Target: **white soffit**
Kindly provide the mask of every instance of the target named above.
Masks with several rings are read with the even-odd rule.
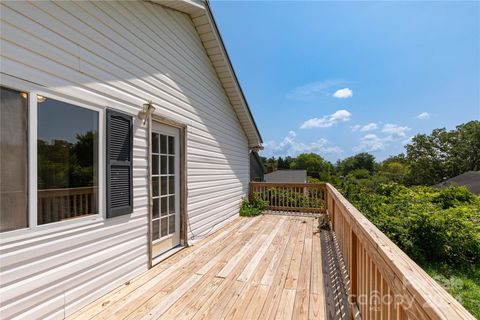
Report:
[[[206,51],[221,83],[228,97],[247,136],[250,147],[260,147],[263,141],[260,134],[238,81],[225,48],[219,32],[207,2],[200,0],[152,0],[154,2],[175,10],[188,14],[191,18]]]

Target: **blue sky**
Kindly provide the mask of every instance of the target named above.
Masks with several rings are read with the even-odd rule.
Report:
[[[430,133],[432,129],[442,127],[452,129],[463,122],[480,119],[480,2],[283,2],[211,1],[212,10],[240,82],[265,142],[264,156],[295,155],[302,152],[316,152],[332,162],[363,151],[373,153],[379,161],[404,151],[403,147],[410,137],[419,133]]]

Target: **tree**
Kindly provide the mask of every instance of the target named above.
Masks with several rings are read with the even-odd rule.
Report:
[[[456,130],[450,131],[448,136],[450,148],[446,166],[446,170],[449,177],[455,176],[470,170],[476,171],[480,170],[480,121],[470,121],[470,122],[457,126]]]
[[[402,153],[397,155],[388,157],[388,158],[383,161],[382,160],[382,165],[385,165],[392,162],[397,163],[398,163],[406,165],[408,164],[407,161],[405,154]]]
[[[267,168],[267,172],[269,172],[268,169],[269,167],[273,171],[277,170],[277,160],[273,156],[269,158],[263,157],[261,157],[262,162],[265,166]]]
[[[440,182],[444,179],[452,177],[471,170],[480,170],[480,121],[472,121],[467,123],[457,126],[455,130],[448,131],[444,128],[433,130],[430,135],[422,134],[416,135],[412,140],[411,144],[406,145],[407,154],[406,159],[410,167],[410,171],[407,177],[408,184],[420,184],[431,185]]]
[[[328,162],[323,159],[320,155],[313,153],[305,153],[301,154],[291,162],[290,167],[293,169],[302,170],[302,169],[307,171],[307,175],[315,178],[319,178],[322,173],[326,172],[330,172],[332,165]]]
[[[363,169],[367,170],[373,174],[375,165],[375,160],[374,156],[368,153],[359,153],[359,154],[347,158],[341,161],[337,162],[337,172],[344,176],[348,175],[351,171],[359,169]]]

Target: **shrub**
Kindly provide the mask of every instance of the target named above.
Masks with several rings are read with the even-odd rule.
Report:
[[[468,204],[473,201],[475,196],[465,187],[456,187],[452,186],[442,190],[438,195],[433,198],[433,202],[441,206],[442,209],[447,209],[455,206],[460,205],[467,203]]]
[[[265,210],[268,204],[268,203],[261,198],[257,193],[252,194],[250,201],[248,197],[243,198],[242,203],[240,209],[240,216],[250,217],[259,215],[260,214]]]
[[[382,184],[377,187],[375,192],[361,181],[349,181],[348,185],[343,186],[350,201],[373,223],[414,260],[421,265],[429,264],[434,262],[441,263],[451,267],[468,269],[473,265],[480,265],[480,197],[476,196],[463,187],[452,187],[442,190],[429,187],[407,187],[394,183]]]

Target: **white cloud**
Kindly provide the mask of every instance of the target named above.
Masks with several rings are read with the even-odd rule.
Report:
[[[341,84],[345,81],[339,80],[325,80],[323,81],[318,81],[306,84],[295,88],[286,94],[286,98],[294,100],[302,100],[311,98],[316,96],[320,94],[326,94],[325,90]]]
[[[338,154],[343,152],[343,150],[337,146],[332,146],[327,139],[321,138],[316,141],[309,143],[304,143],[296,141],[296,134],[294,131],[290,131],[286,137],[282,141],[278,143],[274,141],[269,141],[264,144],[265,151],[270,151],[273,155],[284,156],[295,156],[301,153],[307,153],[312,152],[322,154]]]
[[[385,124],[381,132],[388,133],[392,139],[401,138],[407,137],[406,136],[406,132],[412,129],[406,126],[401,126],[393,124]]]
[[[359,130],[362,126],[358,124],[357,125],[351,126],[352,132],[355,132]]]
[[[350,127],[353,133],[354,132],[358,131],[362,132],[365,132],[374,130],[378,128],[378,124],[376,123],[368,123],[370,124],[362,125],[364,126],[358,124]]]
[[[374,152],[384,150],[387,145],[387,142],[385,138],[381,138],[374,134],[368,134],[366,135],[360,139],[360,144],[352,149],[355,152],[359,152],[363,151],[368,152]]]
[[[347,88],[343,88],[338,90],[333,93],[333,97],[342,99],[349,98],[353,96],[353,92],[351,89]]]
[[[369,152],[374,152],[384,150],[390,143],[399,141],[403,144],[409,143],[412,137],[408,138],[406,134],[411,129],[406,126],[401,126],[394,124],[385,124],[381,131],[387,135],[380,137],[374,134],[368,134],[362,137],[359,144],[353,148],[353,152],[358,152],[362,151]],[[377,128],[377,124],[371,123],[362,127],[359,131],[364,131],[373,130],[372,128]],[[364,128],[369,130],[361,130]],[[371,126],[373,124],[376,126]]]
[[[424,112],[420,113],[417,117],[418,119],[425,120],[430,118],[430,114],[426,112]]]
[[[377,129],[378,127],[379,126],[375,123],[370,123],[368,124],[363,126],[360,130],[361,132],[365,132]]]
[[[330,127],[334,125],[339,122],[345,122],[350,120],[351,114],[349,111],[345,110],[339,110],[334,113],[330,115],[324,116],[320,118],[313,118],[305,121],[300,127],[301,129],[314,128],[323,128]]]

